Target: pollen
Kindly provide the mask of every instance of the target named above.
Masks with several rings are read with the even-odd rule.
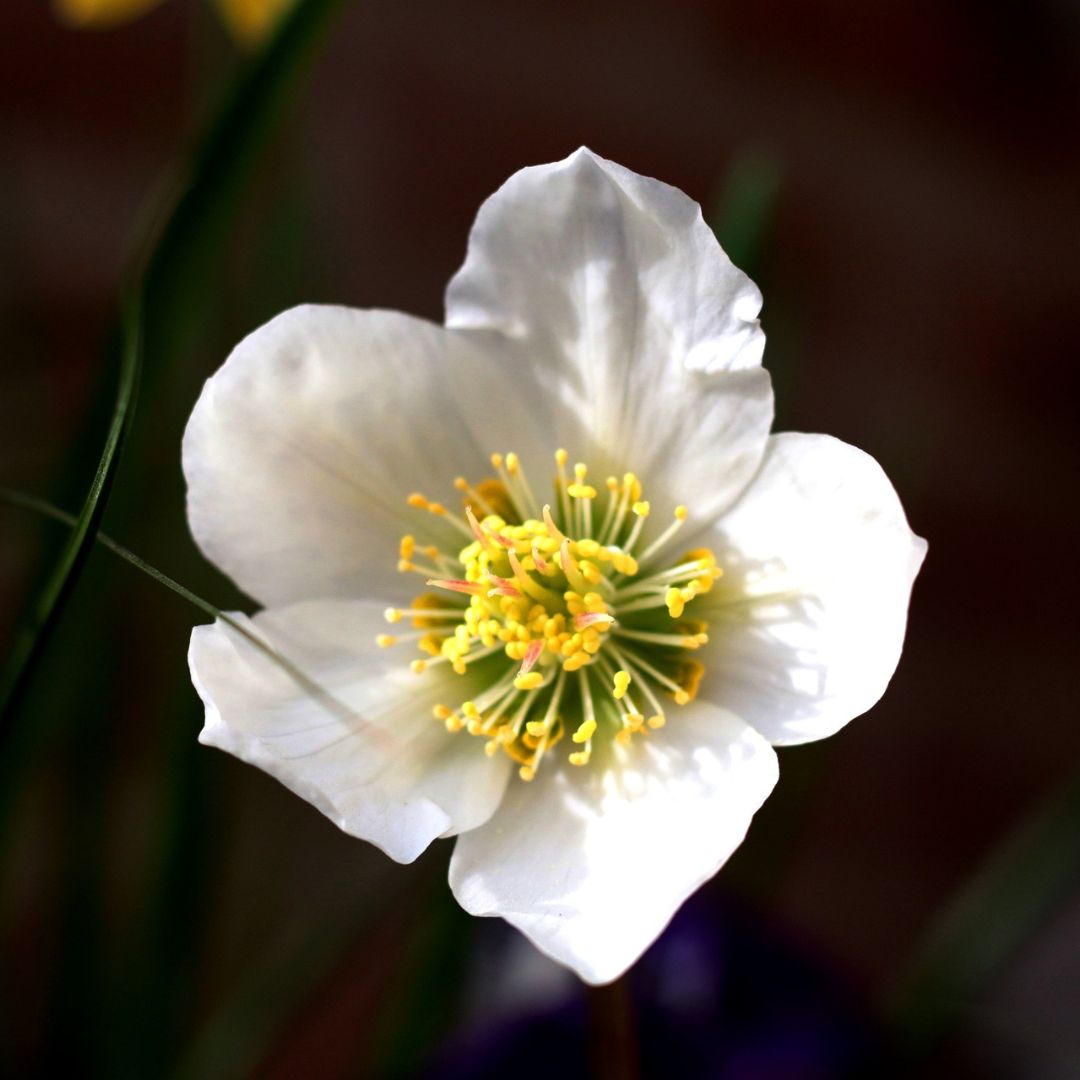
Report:
[[[544,502],[517,452],[492,453],[488,459],[495,476],[454,479],[458,510],[413,491],[404,501],[424,519],[399,542],[398,569],[421,575],[431,590],[417,596],[409,607],[388,607],[383,615],[394,631],[376,636],[379,647],[417,653],[402,661],[431,684],[442,701],[432,708],[432,718],[454,736],[464,732],[482,739],[478,749],[489,757],[509,756],[526,783],[561,761],[575,767],[600,767],[631,752],[641,739],[663,739],[666,725],[677,721],[677,709],[694,698],[706,669],[690,655],[708,644],[709,591],[723,572],[711,550],[699,548],[680,554],[673,542],[690,514],[686,506],[646,500],[642,482],[632,470],[591,481],[587,462],[571,460],[567,448],[555,450],[550,502]]]
[[[530,672],[516,676],[513,683],[515,689],[521,691],[535,690],[543,684],[544,680],[543,674],[539,672]]]

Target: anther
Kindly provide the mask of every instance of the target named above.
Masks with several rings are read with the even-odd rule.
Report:
[[[591,718],[583,721],[578,728],[572,735],[572,740],[579,744],[584,743],[592,737],[597,728],[597,724],[596,720]]]
[[[685,605],[685,598],[680,590],[673,586],[668,588],[665,594],[665,602],[670,616],[674,619],[681,617],[683,613]]]

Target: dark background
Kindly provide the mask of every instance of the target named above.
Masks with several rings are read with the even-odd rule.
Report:
[[[930,554],[915,587],[907,648],[885,700],[828,743],[781,751],[782,781],[738,854],[693,906],[705,933],[761,944],[760,962],[701,945],[727,989],[708,1011],[716,1060],[688,1065],[688,1076],[837,1076],[859,1057],[831,1026],[836,1014],[878,1064],[895,1058],[888,1005],[944,908],[1023,819],[1077,772],[1077,448],[1075,359],[1080,348],[1080,7],[1067,0],[1015,2],[501,3],[409,4],[356,0],[335,23],[260,169],[195,279],[184,318],[148,344],[146,385],[105,528],[222,607],[243,601],[195,552],[183,522],[178,438],[200,386],[239,337],[282,308],[303,300],[396,308],[436,319],[478,204],[518,167],[561,158],[581,144],[694,196],[761,285],[780,428],[831,433],[871,452],[887,470]],[[346,836],[262,774],[194,743],[201,717],[184,667],[187,631],[202,615],[98,551],[37,673],[0,779],[5,1067],[17,1073],[50,1063],[106,1075],[410,1075],[474,1037],[502,1037],[546,1007],[581,1008],[575,988],[490,922],[458,916],[444,884],[445,843],[406,869]],[[103,436],[117,357],[108,348],[119,282],[159,181],[242,62],[206,5],[174,0],[127,28],[82,34],[57,24],[44,2],[8,3],[0,43],[0,482],[78,508]],[[1073,883],[1037,914],[1035,928],[948,1007],[948,1036],[912,1074],[1027,1078],[1080,1076],[1080,892]],[[0,641],[13,629],[58,528],[0,506]],[[804,1028],[825,1032],[810,1051],[724,1058],[750,1023],[731,1002],[753,1000],[770,1049],[789,1045],[791,962],[814,973],[797,1011]],[[637,1000],[639,1042],[649,1043],[650,1005]],[[652,994],[646,968],[632,994]],[[807,1003],[830,1001],[829,1023]],[[564,1072],[585,1066],[569,1048]]]

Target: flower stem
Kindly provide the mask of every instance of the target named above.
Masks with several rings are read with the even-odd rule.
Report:
[[[141,293],[137,292],[124,300],[122,315],[122,347],[119,379],[111,421],[94,476],[78,516],[70,519],[72,531],[57,560],[36,597],[0,676],[0,738],[11,730],[11,720],[41,650],[89,554],[97,528],[103,516],[122,447],[127,437],[133,417],[142,362],[143,338],[143,306]]]
[[[588,1020],[591,1072],[599,1080],[637,1080],[639,1074],[633,1014],[633,1005],[629,976],[625,975],[609,985],[589,988],[587,992],[588,1004]]]
[[[285,671],[304,691],[313,695],[336,715],[352,717],[352,710],[319,685],[271,645],[230,615],[196,594],[104,533],[98,532],[92,537],[100,544],[157,582],[181,597],[215,620],[223,622]],[[0,501],[36,512],[73,528],[77,525],[78,519],[73,515],[37,497],[0,486]]]

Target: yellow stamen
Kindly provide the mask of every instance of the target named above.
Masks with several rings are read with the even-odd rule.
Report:
[[[613,695],[617,701],[622,699],[626,693],[631,681],[631,676],[624,670],[615,671],[614,678],[614,684]]]
[[[593,735],[597,728],[597,723],[595,719],[587,719],[581,723],[577,730],[573,733],[572,738],[574,742],[579,744],[587,742]]]
[[[423,594],[408,608],[385,608],[385,619],[393,625],[412,619],[412,632],[399,635],[397,626],[376,639],[382,647],[413,641],[424,656],[409,664],[416,673],[441,663],[463,676],[482,657],[493,658],[477,670],[495,673],[468,703],[437,705],[432,714],[451,732],[467,730],[480,738],[487,757],[503,751],[514,760],[524,781],[536,777],[543,756],[569,733],[568,759],[576,767],[590,763],[595,740],[622,745],[664,728],[672,697],[678,705],[693,698],[699,676],[687,654],[708,641],[706,623],[684,617],[685,606],[710,589],[721,573],[714,555],[702,548],[663,562],[655,558],[687,518],[687,507],[677,506],[669,524],[642,554],[635,550],[652,510],[635,473],[590,485],[584,461],[569,467],[565,449],[554,455],[558,473],[552,505],[541,507],[530,489],[524,463],[514,451],[490,456],[499,477],[471,485],[463,476],[453,482],[464,503],[457,513],[417,492],[407,502],[449,523],[467,539],[464,547],[447,549],[403,536],[398,553],[402,568],[422,575],[433,587],[464,595],[447,600],[444,594]],[[611,693],[621,711],[609,718],[595,715],[593,682]],[[594,530],[592,503],[603,498],[603,526]],[[674,621],[666,632],[658,630],[655,618],[665,610]],[[566,684],[567,673],[577,671],[577,680]],[[564,700],[564,683],[573,689]]]

